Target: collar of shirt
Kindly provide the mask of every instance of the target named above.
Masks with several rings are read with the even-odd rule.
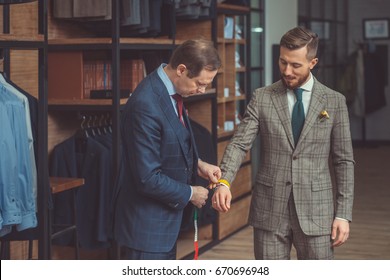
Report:
[[[311,94],[314,82],[314,80],[312,75],[310,72],[310,77],[308,81],[300,87],[304,90],[302,96],[302,104],[303,102],[305,116],[306,116],[310,102],[311,98]],[[287,89],[287,93],[288,105],[290,113],[291,115],[294,106],[296,102],[296,97],[293,91],[294,90]]]
[[[172,104],[175,111],[178,116],[178,113],[176,107],[176,102],[172,97],[176,92],[175,88],[173,84],[165,72],[163,68],[167,65],[166,63],[162,63],[157,70],[157,73],[163,82],[167,90],[169,95],[170,95]]]

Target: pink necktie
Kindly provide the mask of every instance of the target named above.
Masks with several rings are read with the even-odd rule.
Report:
[[[183,117],[183,103],[182,96],[176,93],[172,96],[173,98],[176,102],[177,108],[179,119],[185,128],[185,125]]]

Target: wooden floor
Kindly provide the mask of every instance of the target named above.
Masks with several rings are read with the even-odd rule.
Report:
[[[355,197],[353,217],[353,221],[351,224],[351,231],[349,241],[342,246],[335,249],[335,259],[362,260],[380,260],[378,259],[390,260],[390,146],[383,146],[381,147],[375,147],[355,148],[354,154],[356,163],[355,168]],[[248,227],[230,237],[199,256],[199,259],[205,260],[216,259],[249,260],[254,259],[252,228]],[[294,250],[292,253],[292,259],[296,258]]]
[[[356,163],[355,168],[355,199],[353,216],[350,237],[347,243],[335,250],[335,259],[366,260],[377,260],[379,259],[390,260],[390,146],[382,146],[374,148],[370,147],[354,149],[355,159]],[[253,250],[253,246],[252,227],[247,227],[208,250],[199,256],[199,259],[207,260],[211,259],[218,260],[228,259],[237,260],[249,260],[254,259]],[[53,259],[73,259],[74,255],[73,248],[59,248],[53,247]],[[81,251],[81,259],[108,259],[107,252],[87,252]],[[23,246],[25,252],[22,256],[27,255],[27,246]],[[293,249],[292,256],[294,260],[296,255]],[[35,253],[33,258],[38,257]]]

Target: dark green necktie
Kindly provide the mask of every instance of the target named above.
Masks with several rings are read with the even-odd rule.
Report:
[[[304,113],[304,109],[302,101],[302,95],[303,89],[301,88],[296,88],[295,90],[294,88],[294,93],[296,96],[297,100],[293,108],[292,117],[292,128],[295,146],[297,143],[304,124],[305,117]]]

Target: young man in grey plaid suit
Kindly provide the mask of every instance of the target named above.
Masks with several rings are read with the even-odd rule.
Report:
[[[246,153],[251,147],[257,135],[260,135],[260,166],[254,184],[250,209],[249,222],[254,228],[254,249],[256,259],[290,259],[292,244],[296,248],[298,259],[333,259],[333,248],[345,243],[349,235],[349,224],[352,219],[352,212],[354,185],[354,163],[348,112],[344,96],[320,83],[310,72],[319,61],[316,56],[319,38],[316,34],[302,27],[295,27],[281,37],[279,64],[281,79],[272,85],[255,90],[242,121],[226,150],[220,165],[222,173],[222,183],[216,190],[212,199],[214,208],[224,213],[230,209],[231,195],[229,188]],[[334,172],[334,185],[330,178]]]

